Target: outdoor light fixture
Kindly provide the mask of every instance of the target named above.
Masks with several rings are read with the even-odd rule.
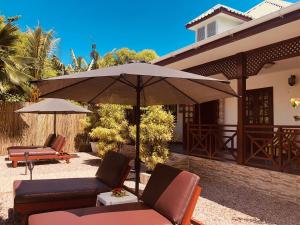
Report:
[[[291,75],[288,79],[288,83],[290,86],[294,86],[296,83],[296,75]]]

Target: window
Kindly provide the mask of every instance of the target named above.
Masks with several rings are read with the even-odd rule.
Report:
[[[216,34],[216,21],[212,22],[208,24],[207,25],[207,37],[210,37]]]
[[[200,41],[205,39],[205,27],[200,27],[197,31],[197,41]]]

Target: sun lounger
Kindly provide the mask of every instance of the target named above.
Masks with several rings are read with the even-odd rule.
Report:
[[[122,154],[110,151],[105,156],[97,172],[96,177],[86,178],[53,179],[41,180],[29,180],[15,181],[13,186],[14,192],[14,212],[16,221],[20,221],[19,224],[24,224],[27,220],[28,215],[35,213],[59,210],[94,206],[96,202],[96,198],[99,193],[111,191],[114,188],[122,186],[130,170],[128,158]]]
[[[55,134],[50,134],[47,138],[44,143],[44,145],[39,145],[23,146],[11,146],[7,148],[7,152],[8,151],[11,149],[33,149],[38,148],[51,147],[52,143],[54,142],[56,138]]]
[[[14,168],[17,167],[18,162],[21,161],[25,161],[25,152],[29,152],[29,156],[28,159],[31,160],[37,160],[52,159],[65,160],[68,164],[71,157],[70,155],[62,151],[63,148],[65,144],[65,137],[58,135],[55,139],[51,146],[52,147],[32,148],[27,148],[27,149],[23,147],[21,148],[15,147],[17,148],[12,148],[12,147],[8,149],[8,157],[11,162],[12,160],[12,164]]]
[[[200,193],[200,188],[198,185],[199,177],[194,174],[164,165],[158,164],[153,172],[151,177],[145,189],[141,198],[142,202],[117,205],[86,208],[62,211],[58,211],[32,215],[29,218],[29,225],[48,225],[57,224],[80,225],[172,225],[176,224],[185,225],[190,225],[193,212]]]

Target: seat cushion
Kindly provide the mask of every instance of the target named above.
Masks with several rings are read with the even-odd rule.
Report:
[[[170,221],[154,210],[149,208],[145,205],[141,203],[128,203],[130,204],[125,204],[109,206],[88,208],[64,211],[59,211],[47,213],[33,215],[29,217],[29,225],[50,225],[57,224],[80,225],[155,225],[173,225]]]
[[[8,150],[9,154],[9,156],[24,156],[25,152],[28,152],[30,156],[31,155],[54,155],[58,153],[54,150],[48,147],[46,148],[42,148],[26,149],[10,149]]]
[[[197,186],[200,178],[196,175],[189,172],[180,170],[163,164],[158,164],[154,170],[145,189],[141,198],[144,202],[167,218],[172,222],[176,224],[180,224],[188,207],[188,205]]]
[[[70,199],[77,198],[95,197],[96,202],[96,195],[102,192],[107,192],[111,190],[111,189],[97,178],[69,178],[67,179],[58,179],[36,180],[29,181],[31,180],[14,181],[14,202],[17,203],[45,202],[50,201]]]
[[[121,187],[124,180],[124,176],[128,168],[129,161],[128,157],[122,154],[112,151],[108,151],[105,155],[99,168],[96,174],[97,177],[106,184],[112,188]]]

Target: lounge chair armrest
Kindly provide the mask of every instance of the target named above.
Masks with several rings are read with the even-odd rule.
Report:
[[[7,148],[7,150],[14,149],[33,149],[38,148],[42,148],[45,146],[11,146]]]

